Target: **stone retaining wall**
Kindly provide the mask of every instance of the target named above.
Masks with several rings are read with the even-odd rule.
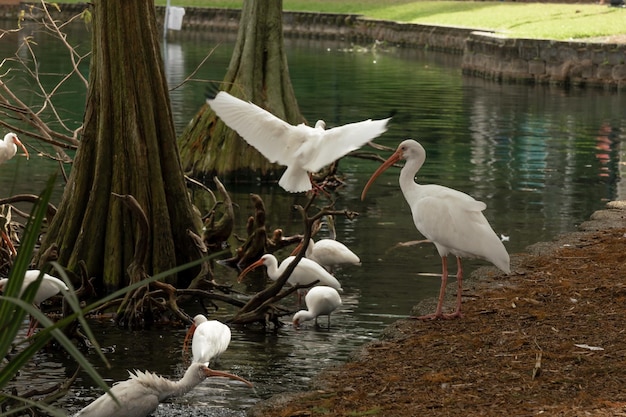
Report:
[[[626,44],[612,44],[522,39],[508,39],[491,32],[481,32],[466,28],[425,25],[368,19],[358,15],[348,14],[285,12],[283,22],[284,36],[320,39],[333,39],[365,44],[382,41],[399,46],[421,48],[463,55],[462,68],[464,74],[482,77],[499,81],[594,87],[625,90],[626,86]],[[207,31],[220,32],[235,32],[239,27],[240,10],[190,7],[185,9],[185,16],[183,20],[183,32],[172,33],[174,37],[183,36],[189,32]],[[61,18],[75,15],[86,8],[86,4],[61,4],[62,13],[54,17]],[[0,14],[12,18],[18,15],[20,6],[1,6]],[[164,7],[157,7],[157,13],[162,19],[165,13]]]
[[[492,33],[473,32],[466,41],[462,64],[463,73],[501,81],[537,83],[545,83],[564,86],[597,87],[626,90],[626,44],[612,44],[577,42],[560,42],[545,40],[503,38]]]
[[[286,37],[344,40],[357,43],[371,43],[377,40],[405,47],[425,47],[436,50],[459,54],[463,53],[465,40],[473,30],[470,29],[424,25],[369,19],[353,14],[311,13],[286,11],[283,15],[283,31]],[[240,11],[229,9],[211,9],[190,7],[185,9],[185,14],[182,30],[236,31],[239,23]],[[159,16],[163,18],[164,8],[157,8]]]

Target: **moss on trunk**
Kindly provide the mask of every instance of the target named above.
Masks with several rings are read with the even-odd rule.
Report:
[[[199,253],[187,233],[187,228],[198,232],[200,224],[188,197],[180,162],[160,48],[153,0],[131,0],[120,2],[97,0],[93,4],[93,23],[92,58],[82,141],[76,156],[72,172],[57,213],[43,244],[44,248],[56,242],[59,247],[59,262],[73,269],[83,259],[90,273],[102,279],[102,284],[108,289],[121,288],[127,281],[126,269],[132,260],[137,234],[137,227],[132,215],[112,193],[133,195],[147,215],[151,233],[145,271],[151,275],[197,258]],[[188,271],[185,276],[173,277],[170,282],[181,286],[191,279],[195,271]]]
[[[290,80],[283,38],[282,23],[282,1],[274,0],[266,1],[244,0],[237,40],[227,73],[220,88],[237,97],[253,102],[286,121],[293,124],[302,123],[304,119],[300,112]],[[219,120],[206,103],[188,125],[180,138],[180,150],[184,168],[199,177],[211,176],[217,175],[230,181],[241,182],[257,181],[257,177],[267,181],[276,180],[285,168],[271,163]]]

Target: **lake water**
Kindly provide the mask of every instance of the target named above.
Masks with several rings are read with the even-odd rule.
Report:
[[[411,49],[300,39],[287,41],[290,72],[301,110],[310,123],[323,118],[329,127],[370,118],[383,118],[396,111],[390,130],[375,141],[394,148],[407,137],[419,140],[427,151],[427,160],[417,178],[420,183],[437,183],[461,190],[488,204],[485,214],[496,232],[510,238],[505,244],[510,253],[521,253],[527,245],[573,230],[609,200],[626,197],[619,184],[624,152],[620,145],[626,136],[624,113],[626,97],[620,93],[538,86],[507,85],[461,76],[460,57]],[[160,407],[156,416],[187,415],[191,406],[195,415],[243,415],[248,407],[277,393],[307,389],[309,382],[322,368],[335,366],[346,360],[355,349],[379,337],[385,326],[408,315],[413,305],[438,293],[439,278],[427,275],[440,273],[440,260],[432,244],[397,249],[397,243],[421,238],[414,229],[409,209],[397,185],[398,169],[389,169],[377,180],[363,203],[359,198],[363,185],[380,163],[347,157],[339,163],[346,185],[338,191],[337,209],[347,208],[361,213],[355,220],[336,219],[337,237],[361,257],[363,266],[342,268],[336,275],[343,285],[343,308],[333,316],[330,330],[309,325],[297,331],[288,325],[276,331],[234,328],[231,345],[215,366],[254,381],[255,389],[221,381],[206,382],[189,394]],[[93,322],[96,334],[113,366],[105,370],[93,352],[87,353],[110,383],[127,377],[126,369],[147,369],[174,378],[180,377],[184,368],[181,352],[184,330],[156,329],[143,332],[130,332],[113,327],[110,323]],[[232,46],[232,36],[195,33],[163,47],[168,79],[172,87],[181,83],[212,49],[216,50],[193,78],[219,81],[226,71]],[[302,233],[301,218],[291,210],[293,204],[305,202],[304,197],[287,193],[274,184],[225,184],[237,204],[238,233],[244,233],[246,219],[252,212],[248,193],[258,193],[265,201],[270,229],[281,227],[287,234]],[[29,161],[19,157],[0,167],[1,197],[24,192],[39,193],[51,172],[58,170],[56,163],[35,156]],[[18,384],[52,384],[73,372],[74,363],[60,354],[41,353],[19,377]],[[204,102],[204,83],[190,82],[170,92],[177,130],[181,130]],[[66,107],[67,124],[74,126],[81,121],[84,93],[79,83],[65,86],[57,104]],[[83,374],[58,406],[75,411],[100,393]],[[49,39],[36,33],[42,71],[60,73],[68,67]],[[235,282],[236,272],[216,265],[216,279],[221,282]],[[18,40],[0,39],[0,52],[8,57],[15,49]],[[27,93],[33,87],[18,74],[10,81]],[[47,145],[25,138],[30,147],[48,152]],[[221,318],[232,312],[225,306],[211,317]],[[485,262],[471,261],[467,263],[467,274]],[[85,35],[81,28],[74,28],[73,40]],[[186,306],[190,314],[201,311],[200,305]],[[60,197],[63,185],[60,180],[55,199]],[[326,228],[319,237],[328,237]]]

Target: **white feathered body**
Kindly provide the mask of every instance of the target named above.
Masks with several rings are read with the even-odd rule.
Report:
[[[316,262],[327,269],[329,269],[335,266],[347,264],[360,265],[360,259],[357,255],[341,242],[331,239],[321,239],[315,242],[311,239],[307,248],[306,257]]]
[[[170,397],[184,394],[203,381],[206,377],[201,371],[202,364],[192,364],[185,373],[182,379],[178,381],[171,381],[154,373],[138,371],[129,372],[129,379],[115,384],[111,389],[111,393],[118,399],[119,406],[109,394],[104,394],[75,415],[75,417],[141,417],[149,415],[157,408],[159,403]]]
[[[409,140],[399,146],[405,145],[404,157],[407,161],[400,174],[399,183],[406,200],[410,207],[416,228],[428,239],[434,243],[441,258],[450,254],[463,258],[479,258],[489,261],[506,273],[510,273],[510,262],[508,253],[501,240],[495,233],[482,212],[486,208],[486,204],[462,192],[446,187],[432,184],[424,185],[417,184],[414,180],[415,174],[422,165],[425,159],[425,152],[422,146],[415,141]]]
[[[298,263],[287,282],[292,286],[310,284],[316,281],[320,281],[315,285],[321,285],[331,287],[338,291],[342,291],[341,285],[338,280],[317,263],[307,258],[302,258]],[[267,270],[267,274],[272,280],[276,280],[280,277],[287,267],[296,257],[290,256],[283,260],[279,268],[277,259],[273,255],[265,254],[261,259]]]
[[[193,362],[203,363],[207,364],[218,358],[223,352],[227,350],[231,340],[231,331],[228,326],[216,320],[208,320],[203,316],[204,320],[199,323],[196,322],[196,328],[193,335],[192,346]]]
[[[342,303],[340,295],[334,288],[325,286],[317,286],[310,289],[304,299],[308,310],[301,310],[296,313],[292,319],[293,323],[297,326],[305,321],[315,319],[316,323],[319,316],[328,315],[328,319],[330,323],[330,314],[336,310]]]
[[[217,94],[215,98],[206,100],[211,108],[226,125],[237,132],[246,142],[255,148],[271,162],[288,167],[279,180],[279,185],[287,191],[292,192],[308,191],[312,188],[308,173],[316,172],[385,132],[388,119],[380,120],[367,120],[325,130],[323,121],[318,122],[314,128],[303,124],[291,125],[256,105],[239,99],[223,91]]]
[[[45,300],[57,294],[63,290],[67,291],[68,289],[67,285],[61,280],[48,274],[44,273],[39,287],[34,298],[33,304],[38,305]],[[28,286],[34,282],[39,276],[41,272],[38,270],[28,270],[25,274],[20,293],[20,296]],[[8,282],[8,278],[0,279],[0,289],[3,289]]]

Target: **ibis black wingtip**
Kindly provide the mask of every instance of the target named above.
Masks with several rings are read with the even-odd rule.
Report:
[[[206,100],[213,100],[220,91],[220,87],[219,83],[210,83],[208,87],[206,88],[205,92],[205,96]]]

